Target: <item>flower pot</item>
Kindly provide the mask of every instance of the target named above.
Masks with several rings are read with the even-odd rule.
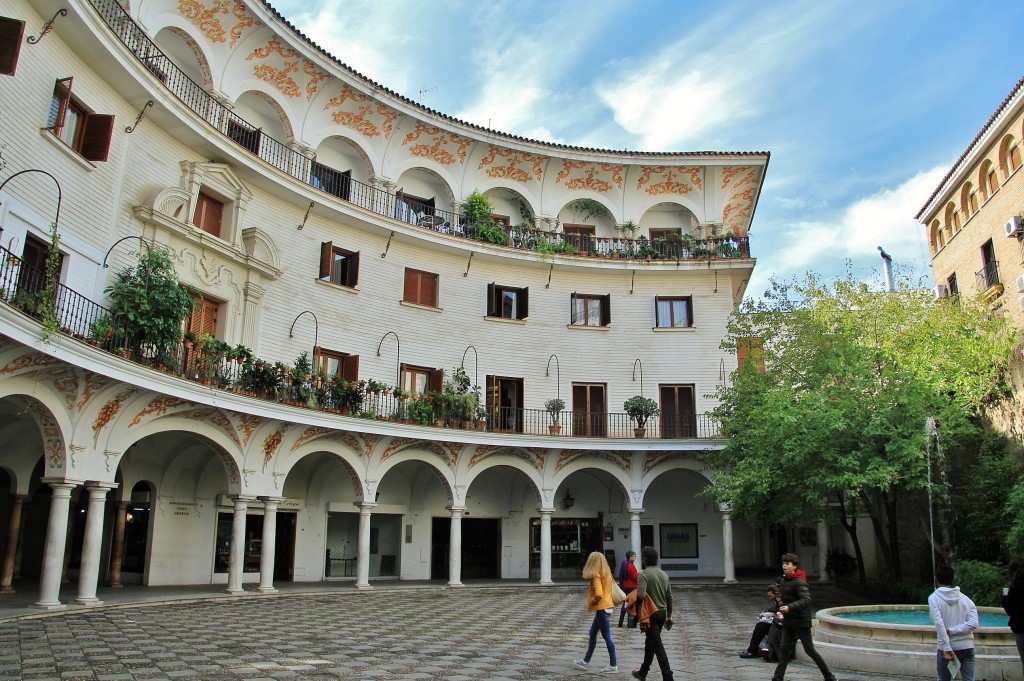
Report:
[[[635,427],[634,430],[634,434],[636,438],[645,438],[646,427]]]
[[[548,426],[550,434],[555,435],[560,434],[561,426],[557,424],[553,424]]]

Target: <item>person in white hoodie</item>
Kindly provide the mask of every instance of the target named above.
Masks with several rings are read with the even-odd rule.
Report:
[[[977,608],[974,602],[960,591],[959,587],[954,586],[955,573],[952,567],[945,565],[937,567],[936,574],[937,589],[929,596],[928,601],[932,619],[937,631],[938,647],[936,660],[938,681],[951,681],[951,675],[948,664],[956,658],[959,662],[962,681],[975,681],[975,654],[973,636],[973,631],[979,624]]]

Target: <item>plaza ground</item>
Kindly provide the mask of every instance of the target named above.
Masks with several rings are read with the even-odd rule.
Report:
[[[280,594],[231,596],[212,586],[195,587],[99,589],[104,606],[44,613],[27,609],[36,595],[26,583],[17,594],[0,597],[0,679],[86,679],[109,680],[160,679],[252,680],[283,679],[430,679],[443,680],[627,678],[642,660],[643,635],[634,629],[613,628],[621,673],[603,676],[598,670],[607,663],[607,653],[600,639],[589,672],[575,668],[571,662],[584,654],[591,617],[585,610],[584,582],[543,587],[532,584],[484,583],[451,590],[440,583],[377,583],[372,591],[357,591],[349,585],[283,585]],[[739,658],[762,604],[765,581],[758,578],[734,585],[679,581],[674,588],[676,626],[665,637],[676,680],[768,681],[775,665]],[[812,583],[817,608],[865,602],[854,593]],[[799,652],[786,677],[792,681],[812,681],[821,675]],[[895,677],[834,670],[842,680],[893,681]],[[67,584],[61,600],[74,599],[74,584]],[[659,679],[656,662],[650,678]]]

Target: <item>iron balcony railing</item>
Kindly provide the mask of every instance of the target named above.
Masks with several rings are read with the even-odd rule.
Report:
[[[718,437],[718,423],[708,414],[663,415],[648,419],[644,433],[636,433],[635,424],[626,413],[565,411],[553,416],[544,409],[507,408],[477,404],[464,396],[456,398],[443,394],[431,394],[412,399],[393,389],[373,392],[365,382],[351,382],[310,374],[298,376],[281,362],[270,362],[249,356],[235,357],[226,343],[203,343],[180,339],[169,355],[162,355],[152,344],[123,330],[110,310],[60,283],[53,289],[55,332],[74,337],[110,354],[191,381],[251,397],[362,418],[405,422],[423,426],[476,429],[512,434],[575,437],[628,438],[638,437],[685,439]],[[45,272],[29,265],[0,245],[0,300],[45,323],[49,290]]]
[[[982,270],[976,272],[976,283],[979,293],[983,293],[1001,282],[998,265],[998,261],[985,262]]]
[[[133,20],[118,0],[89,0],[100,16],[118,38],[165,87],[186,106],[239,146],[282,171],[320,191],[385,217],[447,235],[548,254],[552,253],[598,258],[695,260],[718,258],[750,258],[748,238],[724,236],[696,239],[689,236],[647,239],[593,237],[530,229],[503,228],[504,236],[495,232],[493,224],[473,225],[464,215],[436,208],[372,186],[351,178],[350,174],[324,165],[266,134],[258,127],[246,121],[218,100],[171,61]]]

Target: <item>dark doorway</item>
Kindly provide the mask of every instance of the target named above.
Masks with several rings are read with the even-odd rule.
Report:
[[[462,542],[461,559],[461,580],[474,579],[497,579],[501,576],[499,567],[501,536],[499,519],[478,519],[462,518],[461,523]],[[431,579],[449,579],[449,561],[451,520],[447,517],[435,517],[432,521],[432,538]]]
[[[641,547],[649,546],[653,547],[655,546],[654,539],[654,525],[641,525],[640,531],[641,543]]]
[[[294,552],[297,518],[297,514],[293,512],[277,512],[276,518],[275,556],[274,565],[274,581],[293,581]]]

